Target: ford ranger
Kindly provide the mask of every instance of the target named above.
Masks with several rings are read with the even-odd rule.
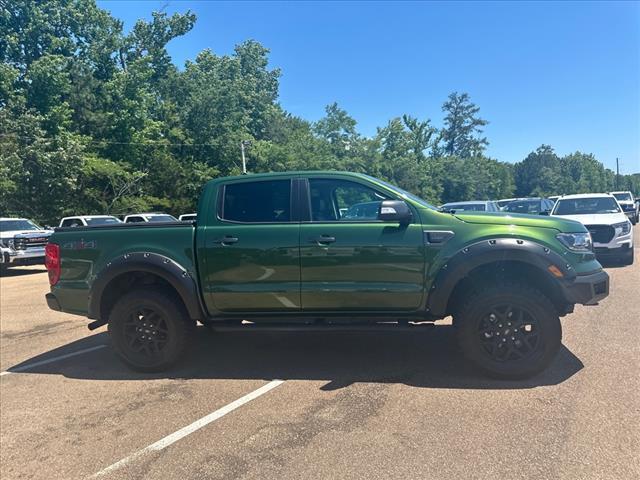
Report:
[[[56,229],[45,251],[51,290],[45,297],[51,309],[89,317],[91,330],[107,324],[113,347],[127,365],[140,371],[156,371],[168,368],[182,357],[197,321],[215,330],[421,330],[450,315],[463,355],[488,374],[500,378],[524,378],[540,372],[552,361],[562,342],[560,317],[572,312],[575,304],[595,305],[609,294],[609,278],[593,254],[590,234],[580,222],[542,216],[479,212],[442,212],[423,200],[399,188],[366,175],[341,172],[298,172],[248,175],[215,179],[206,184],[199,202],[196,222],[124,224]],[[352,206],[377,202],[377,207],[349,216]]]

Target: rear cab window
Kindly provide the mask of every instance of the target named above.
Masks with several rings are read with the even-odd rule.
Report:
[[[218,216],[220,220],[239,223],[286,223],[291,222],[292,215],[291,194],[291,179],[284,180],[264,180],[252,182],[230,183],[223,187],[221,204],[218,210]]]

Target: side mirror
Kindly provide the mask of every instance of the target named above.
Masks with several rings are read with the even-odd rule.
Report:
[[[405,202],[398,200],[385,200],[381,202],[378,217],[378,219],[387,222],[397,222],[401,224],[408,224],[411,220],[412,216],[411,211]]]
[[[548,210],[543,211],[539,212],[539,215],[544,215],[548,216],[550,215],[550,211]]]

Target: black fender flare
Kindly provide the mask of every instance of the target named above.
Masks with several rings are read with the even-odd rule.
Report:
[[[457,252],[440,268],[432,284],[427,301],[427,312],[436,316],[443,316],[447,314],[447,308],[450,297],[459,281],[465,277],[475,268],[492,263],[514,261],[525,263],[539,269],[548,275],[550,282],[555,282],[560,292],[564,292],[564,284],[571,282],[575,279],[576,273],[569,263],[560,255],[549,248],[530,240],[511,238],[492,238],[468,245]],[[553,264],[562,274],[562,281],[552,275],[548,269]]]
[[[195,320],[204,318],[203,309],[200,303],[199,290],[191,274],[182,266],[173,260],[161,254],[146,252],[133,252],[122,255],[108,263],[105,268],[98,273],[90,289],[88,301],[88,317],[93,319],[106,320],[101,318],[101,304],[103,294],[112,280],[121,275],[131,272],[144,272],[154,274],[168,282],[177,292],[184,304],[190,317]]]

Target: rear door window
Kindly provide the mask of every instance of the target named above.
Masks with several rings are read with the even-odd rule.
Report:
[[[229,184],[225,186],[221,208],[219,215],[221,219],[234,222],[245,223],[283,223],[291,221],[291,180],[272,180]]]

